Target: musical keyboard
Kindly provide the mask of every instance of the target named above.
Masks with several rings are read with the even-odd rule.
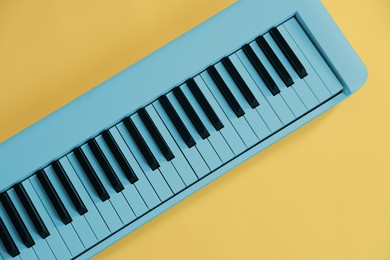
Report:
[[[209,183],[218,177],[348,97],[364,84],[367,74],[365,67],[319,1],[303,0],[290,1],[284,0],[269,1],[241,0],[221,13],[32,126],[1,144],[0,153],[0,259],[84,259],[89,258]]]

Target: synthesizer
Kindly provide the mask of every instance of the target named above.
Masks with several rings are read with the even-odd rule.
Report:
[[[63,107],[20,133],[0,144],[0,259],[88,259],[195,192],[215,179],[342,101],[359,89],[367,78],[366,68],[319,0],[241,0],[192,30]]]

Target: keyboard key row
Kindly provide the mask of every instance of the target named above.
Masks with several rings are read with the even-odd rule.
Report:
[[[43,251],[48,259],[73,257],[154,208],[266,138],[336,93],[336,89],[328,86],[333,83],[330,78],[322,79],[319,74],[324,68],[319,55],[305,40],[301,30],[292,20],[261,36],[184,83],[119,123],[87,141],[62,158],[55,161],[28,179],[16,185],[10,190],[0,194],[0,229],[1,233],[0,256],[4,258],[4,250],[14,257],[37,259]],[[315,60],[309,62],[306,57]]]

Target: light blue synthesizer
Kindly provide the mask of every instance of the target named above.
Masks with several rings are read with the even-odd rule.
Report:
[[[231,169],[321,114],[348,97],[365,83],[367,72],[365,67],[319,0],[241,0],[191,31],[105,82],[89,92],[0,145],[0,259],[88,259]]]

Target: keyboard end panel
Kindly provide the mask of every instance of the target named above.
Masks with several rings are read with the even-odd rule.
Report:
[[[340,29],[336,22],[331,16],[323,4],[316,1],[305,0],[300,2],[297,12],[295,16],[300,25],[304,30],[338,79],[344,88],[343,92],[347,95],[350,95],[355,92],[364,85],[367,80],[368,76],[367,68],[350,43]]]

